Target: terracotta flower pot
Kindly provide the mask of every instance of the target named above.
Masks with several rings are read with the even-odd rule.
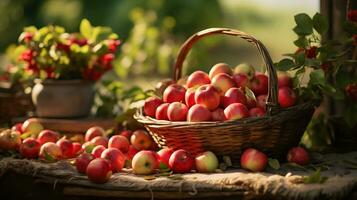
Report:
[[[36,108],[36,113],[38,117],[53,118],[68,118],[83,117],[88,115],[94,100],[94,94],[93,83],[89,82],[85,82],[81,80],[48,80],[42,81],[37,79],[34,86],[32,90],[32,100]]]

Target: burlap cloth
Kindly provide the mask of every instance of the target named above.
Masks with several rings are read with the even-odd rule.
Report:
[[[109,182],[102,184],[96,184],[89,182],[86,176],[77,173],[74,167],[68,161],[61,161],[50,164],[37,161],[23,159],[3,158],[0,162],[0,179],[4,173],[11,170],[16,173],[34,176],[35,179],[52,184],[56,188],[56,184],[69,185],[66,191],[68,194],[77,195],[88,195],[117,197],[124,196],[128,197],[143,196],[149,194],[152,198],[169,197],[171,193],[173,198],[189,198],[201,197],[205,195],[221,196],[225,196],[241,194],[242,196],[247,195],[255,197],[266,197],[282,199],[344,199],[351,195],[357,187],[357,152],[353,152],[346,154],[329,154],[325,155],[315,154],[314,159],[316,164],[311,166],[322,169],[321,175],[329,178],[323,183],[319,183],[307,184],[302,181],[303,176],[309,175],[314,171],[310,165],[309,170],[304,170],[285,164],[278,170],[268,169],[268,171],[263,173],[252,173],[239,169],[231,169],[221,173],[207,174],[194,173],[188,174],[168,176],[136,176],[129,172],[123,173],[117,173],[113,175]]]

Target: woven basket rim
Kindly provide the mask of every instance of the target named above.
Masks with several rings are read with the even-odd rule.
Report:
[[[179,127],[183,128],[192,127],[190,128],[198,127],[196,128],[203,127],[212,127],[230,125],[240,125],[244,126],[264,123],[265,121],[274,122],[278,118],[283,118],[286,113],[296,112],[298,110],[305,110],[310,109],[316,106],[316,102],[312,101],[308,101],[310,102],[305,102],[291,107],[278,109],[280,110],[271,116],[267,115],[260,117],[252,117],[235,120],[219,121],[195,122],[182,121],[178,121],[158,120],[148,116],[144,116],[142,108],[141,106],[134,115],[134,119],[143,124],[148,125],[162,127]]]

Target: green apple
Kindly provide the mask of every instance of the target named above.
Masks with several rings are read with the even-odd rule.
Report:
[[[36,119],[30,118],[23,123],[22,127],[23,133],[24,135],[28,135],[33,137],[37,137],[42,130],[44,130],[44,128],[42,124],[37,120]]]
[[[205,152],[200,154],[195,157],[195,162],[197,171],[200,172],[205,173],[209,173],[213,172],[218,168],[219,164],[218,160],[216,156],[213,152],[209,151],[207,151]]]
[[[237,65],[234,69],[234,74],[243,74],[247,75],[248,79],[252,79],[253,78],[255,74],[255,70],[253,66],[249,64],[245,63],[244,63]]]

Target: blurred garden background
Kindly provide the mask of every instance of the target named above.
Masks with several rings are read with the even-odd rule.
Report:
[[[129,77],[144,77],[149,79],[153,78],[152,74],[156,74],[155,78],[171,77],[173,63],[179,47],[189,36],[198,31],[210,27],[228,27],[238,29],[254,35],[266,45],[275,61],[279,60],[283,53],[291,52],[294,47],[293,42],[296,36],[292,30],[294,23],[293,16],[297,13],[303,12],[312,15],[319,10],[319,0],[288,1],[268,0],[244,0],[240,1],[228,0],[175,0],[171,1],[157,0],[136,0],[128,1],[118,0],[96,1],[74,0],[18,0],[14,1],[8,0],[1,0],[0,5],[0,41],[1,67],[5,68],[8,61],[5,55],[7,50],[11,51],[10,45],[16,43],[19,35],[24,27],[32,25],[40,27],[50,24],[64,26],[69,32],[78,31],[80,21],[86,17],[93,25],[108,26],[112,28],[114,32],[118,34],[123,43],[116,59],[114,69],[116,75],[122,79]],[[234,38],[218,36],[203,40],[193,50],[188,60],[186,69],[190,72],[198,68],[207,69],[215,63],[222,61],[232,65],[242,62],[249,62],[260,68],[261,60],[257,58],[257,51],[245,42]]]

